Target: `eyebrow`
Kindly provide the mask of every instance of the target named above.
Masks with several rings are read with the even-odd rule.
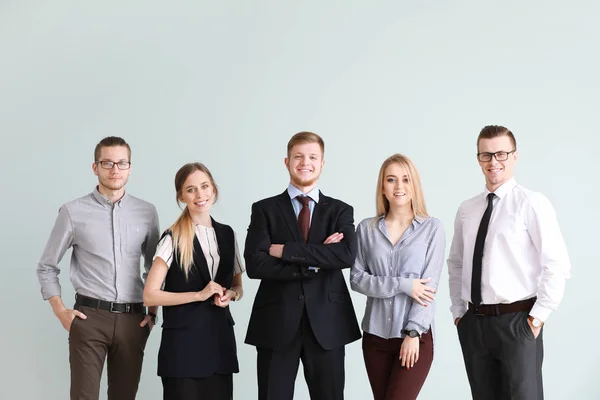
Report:
[[[113,161],[109,159],[103,159],[99,160],[99,162],[103,162],[108,161],[112,162],[117,163],[125,161],[125,162],[129,162],[129,160],[127,159],[122,159],[118,161]]]
[[[200,186],[205,185],[203,184],[207,184],[210,182],[206,181],[201,183],[200,182]],[[195,186],[193,185],[190,185],[186,186],[186,190],[187,189]]]
[[[391,177],[397,178],[397,176],[392,174],[388,175],[386,175],[386,178]],[[405,178],[404,177],[408,178],[408,175],[406,174],[401,177]]]

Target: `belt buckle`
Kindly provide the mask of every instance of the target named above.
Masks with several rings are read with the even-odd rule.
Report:
[[[125,311],[116,310],[114,307],[115,304],[120,304],[118,303],[111,302],[109,311],[112,313],[130,313],[131,311],[131,305],[129,304],[123,304],[125,307]]]

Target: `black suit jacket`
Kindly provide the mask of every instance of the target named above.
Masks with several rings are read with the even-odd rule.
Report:
[[[313,331],[322,348],[331,349],[355,341],[361,337],[354,310],[342,270],[353,265],[357,249],[352,206],[321,194],[312,214],[308,243],[303,240],[287,189],[280,195],[259,201],[252,206],[252,214],[245,245],[246,272],[249,277],[261,281],[254,303],[245,342],[258,347],[280,349],[292,341],[299,328],[302,315],[305,307]],[[345,234],[341,243],[323,245],[324,240],[335,231]],[[279,259],[269,255],[270,244],[284,244],[283,257]],[[311,266],[321,268],[318,272],[307,270]]]

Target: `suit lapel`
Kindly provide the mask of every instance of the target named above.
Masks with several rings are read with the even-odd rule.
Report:
[[[284,217],[285,221],[289,228],[295,241],[300,242],[304,242],[292,204],[291,200],[286,189],[282,194],[278,196],[276,201],[279,208]]]
[[[311,242],[311,238],[314,237],[313,232],[318,232],[322,229],[322,225],[324,224],[326,220],[325,216],[326,216],[329,209],[330,202],[330,198],[326,197],[321,191],[319,194],[319,203],[315,204],[315,206],[311,220],[310,230],[309,231],[308,242]]]

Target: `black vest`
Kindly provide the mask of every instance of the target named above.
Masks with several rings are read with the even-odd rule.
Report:
[[[158,375],[165,377],[198,378],[209,376],[216,373],[225,374],[239,371],[233,327],[234,322],[229,309],[215,306],[211,298],[203,302],[196,302],[175,306],[163,306],[163,330],[158,359]],[[164,290],[168,292],[197,292],[203,290],[210,280],[208,265],[197,237],[195,237],[193,265],[190,269],[187,280],[181,267],[179,253],[174,250],[173,260],[166,276]],[[226,288],[230,288],[234,271],[235,249],[235,238],[232,228],[212,220],[218,242],[220,260],[214,281]],[[163,236],[172,234],[168,230]]]

